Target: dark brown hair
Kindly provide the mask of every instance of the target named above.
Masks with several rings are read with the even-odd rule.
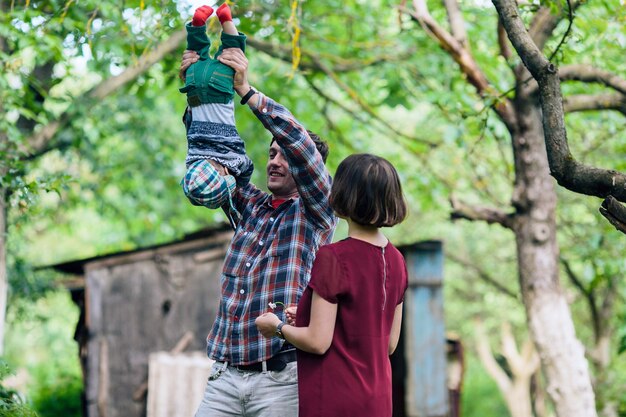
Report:
[[[338,166],[333,183],[330,198],[331,206],[338,216],[348,218],[361,225],[369,225],[377,227],[390,227],[403,221],[407,213],[407,208],[402,192],[400,180],[397,171],[386,159],[370,154],[353,154],[344,159]]]
[[[327,157],[329,153],[329,147],[326,141],[322,139],[316,134],[309,130],[306,131],[315,144],[318,151],[322,157],[323,162],[326,163]],[[277,139],[272,138],[270,145]]]

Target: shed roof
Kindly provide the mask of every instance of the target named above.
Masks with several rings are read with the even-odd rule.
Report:
[[[84,271],[85,265],[91,262],[104,260],[105,259],[128,255],[148,250],[152,250],[172,245],[215,236],[231,229],[229,223],[220,223],[220,224],[210,227],[185,235],[180,239],[146,247],[137,248],[133,250],[116,252],[83,259],[70,261],[57,264],[49,265],[43,268],[52,268],[60,272],[76,275],[83,275]]]
[[[49,265],[43,268],[52,268],[60,272],[75,275],[84,275],[85,269],[85,265],[92,262],[123,256],[125,256],[144,251],[157,249],[173,245],[196,240],[209,238],[232,229],[228,223],[221,223],[183,236],[183,238],[151,246],[137,248],[133,250],[116,252],[92,257],[88,258],[70,261],[57,264]],[[442,245],[441,240],[428,240],[402,245],[395,246],[404,253],[411,250],[425,251],[440,250]]]

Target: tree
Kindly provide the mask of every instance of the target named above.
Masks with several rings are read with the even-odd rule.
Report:
[[[476,321],[476,348],[480,359],[488,373],[496,382],[506,402],[512,417],[532,417],[531,379],[539,368],[539,358],[531,341],[527,339],[519,351],[509,323],[503,322],[501,330],[501,354],[506,363],[506,370],[500,365],[492,353],[487,334],[481,321]]]
[[[537,93],[540,97],[543,116],[543,127],[551,172],[561,186],[578,193],[605,198],[599,210],[621,233],[626,233],[626,208],[617,202],[626,202],[626,174],[617,171],[589,166],[576,160],[569,148],[565,119],[565,115],[570,112],[609,110],[619,112],[626,116],[626,80],[614,73],[591,65],[569,65],[559,69],[551,60],[543,55],[541,43],[537,44],[535,36],[526,29],[519,10],[515,2],[506,0],[493,0],[507,34],[511,42],[536,83]],[[604,85],[609,92],[572,96],[564,98],[561,92],[561,81],[566,82],[577,81],[583,83]],[[570,21],[574,20],[575,12],[581,2],[568,1],[563,6],[561,2],[555,2],[554,7],[561,8],[563,12],[568,14]]]
[[[27,164],[53,150],[66,148],[68,144],[58,135],[85,111],[145,73],[156,63],[179,48],[185,37],[184,29],[174,33],[168,39],[151,47],[152,41],[148,35],[163,37],[162,26],[157,25],[154,33],[142,33],[145,37],[127,44],[132,49],[143,45],[144,51],[139,57],[127,49],[122,48],[122,56],[133,61],[117,75],[111,75],[107,60],[96,61],[96,67],[102,75],[101,81],[85,89],[69,89],[68,96],[62,103],[62,110],[56,112],[49,109],[60,99],[53,94],[53,88],[72,80],[72,57],[80,56],[86,45],[93,46],[93,40],[89,39],[95,23],[101,22],[109,17],[127,30],[130,25],[118,10],[96,2],[83,3],[79,8],[68,3],[60,14],[54,2],[42,1],[32,2],[23,9],[15,9],[12,2],[0,1],[3,31],[0,35],[0,53],[7,58],[5,69],[11,71],[0,80],[5,87],[0,110],[15,120],[5,119],[0,127],[0,154],[2,158],[0,169],[0,352],[2,352],[8,285],[6,252],[8,207],[13,193],[48,187],[45,181],[30,182],[25,179]],[[55,68],[60,66],[65,69],[65,77],[55,76]],[[116,33],[111,26],[103,25],[100,31]],[[24,56],[26,52],[34,53],[33,62],[28,62]],[[9,75],[21,78],[19,82],[9,80]],[[94,54],[104,54],[103,50],[91,49]],[[16,86],[23,94],[15,94]],[[67,57],[67,52],[72,52],[73,56]],[[106,47],[106,41],[98,42]],[[169,10],[163,9],[165,17]]]
[[[557,199],[555,184],[551,176],[544,140],[542,109],[531,74],[512,52],[503,27],[497,25],[496,13],[478,5],[464,3],[464,11],[456,1],[445,1],[443,10],[437,9],[432,16],[426,1],[414,0],[409,7],[405,1],[398,7],[402,14],[407,15],[423,29],[457,65],[466,83],[474,88],[484,109],[494,113],[510,138],[514,171],[513,189],[510,207],[489,207],[466,204],[460,199],[452,197],[453,218],[481,220],[502,226],[515,234],[519,283],[531,335],[541,358],[547,381],[547,388],[559,416],[596,416],[595,398],[584,348],[576,336],[571,313],[559,279],[559,247],[557,241],[556,211]],[[429,79],[414,68],[422,69],[430,65],[440,70],[437,80],[455,78],[432,49],[413,54],[394,74],[385,72],[384,65],[376,69],[378,76],[390,84],[383,89],[388,93],[386,97],[366,83],[375,83],[373,76],[360,83],[349,75],[324,67],[324,60],[334,58],[337,44],[344,47],[343,57],[351,56],[345,51],[360,40],[348,39],[345,45],[337,41],[338,33],[328,33],[305,18],[302,23],[317,29],[316,36],[335,40],[323,52],[309,53],[309,57],[330,81],[325,83],[313,74],[304,74],[310,86],[321,96],[325,106],[340,109],[362,122],[382,125],[398,143],[427,166],[423,156],[427,150],[439,146],[437,139],[424,139],[423,135],[407,133],[407,129],[385,121],[371,102],[414,105],[407,97],[422,92]],[[548,46],[556,53],[568,23],[567,11],[529,4],[530,32],[541,49]],[[466,28],[465,17],[471,19],[472,26],[487,27],[481,19],[492,22],[494,36],[470,39]],[[377,16],[380,20],[369,21],[367,12],[363,19],[372,26],[370,38],[384,44],[387,39],[380,34],[377,24],[384,26],[380,13],[373,13],[371,4],[368,12]],[[413,31],[417,48],[425,46],[421,31]],[[499,49],[500,60],[487,60],[484,56]],[[395,82],[407,73],[415,77],[414,82]],[[357,33],[354,22],[350,21],[346,26],[351,35]],[[342,94],[330,94],[327,87],[332,83]],[[493,40],[495,47],[483,48],[486,39]],[[475,55],[474,45],[481,45],[481,55]],[[448,31],[438,21],[447,18]],[[396,44],[396,56],[405,55]],[[327,116],[330,125],[336,118]],[[408,30],[399,20],[405,34]],[[446,87],[453,88],[453,80]]]
[[[402,2],[399,15],[384,2],[293,2],[291,10],[278,2],[238,1],[242,30],[249,35],[253,61],[252,82],[260,81],[264,91],[277,96],[314,131],[320,128],[335,142],[331,161],[340,159],[343,151],[370,151],[390,155],[408,178],[407,188],[416,193],[408,197],[424,210],[435,207],[442,196],[460,182],[448,178],[457,174],[452,154],[471,153],[464,136],[477,135],[476,143],[492,137],[500,149],[509,138],[512,158],[503,150],[501,159],[480,157],[485,164],[474,182],[506,182],[511,174],[511,203],[494,208],[465,203],[466,199],[452,198],[453,217],[481,220],[501,226],[515,235],[519,284],[531,334],[540,355],[559,416],[594,416],[594,397],[583,349],[575,334],[571,315],[559,281],[559,248],[556,242],[556,192],[545,149],[541,107],[531,75],[511,52],[503,29],[496,30],[497,15],[491,7],[464,2],[462,11],[454,1],[445,1],[445,7],[429,10],[425,1]],[[26,101],[2,88],[2,106],[15,117],[1,127],[8,162],[2,184],[7,195],[1,202],[16,204],[10,194],[30,186],[28,181],[8,183],[24,175],[31,163],[50,150],[76,148],[80,140],[68,127],[91,121],[84,108],[94,112],[105,96],[115,101],[110,107],[120,106],[142,87],[131,89],[123,76],[144,60],[146,51],[158,50],[166,39],[174,39],[182,24],[172,2],[146,9],[143,2],[129,2],[121,13],[112,6],[95,2],[67,3],[61,9],[54,1],[31,2],[26,10],[13,10],[3,1],[2,50],[14,65],[25,46],[38,52],[33,65],[8,72],[22,81],[19,88]],[[536,44],[553,49],[568,20],[566,11],[534,6],[528,12]],[[134,74],[145,80],[175,74],[179,56],[174,45],[152,71],[140,70]],[[90,51],[90,71],[98,80],[71,75],[69,59],[63,53],[80,56],[83,50]],[[105,95],[90,96],[99,90],[93,86],[110,79],[123,81]],[[435,123],[420,117],[426,106],[442,110]],[[473,124],[471,133],[457,135],[461,123]],[[40,148],[27,145],[29,138],[40,138]],[[508,187],[499,187],[493,195],[508,195]],[[433,153],[438,150],[447,154],[434,163]],[[497,160],[505,168],[489,172]],[[132,130],[119,128],[124,136],[132,136]],[[265,145],[252,142],[253,153]],[[412,230],[404,235],[409,240],[418,234]],[[437,22],[448,19],[449,31]],[[395,111],[410,118],[396,119]],[[450,70],[450,62],[456,63],[459,70]],[[435,130],[436,122],[449,125]],[[58,77],[59,65],[66,75]],[[424,31],[411,24],[417,21]],[[509,284],[501,288],[511,293]],[[0,76],[6,86],[8,78]],[[422,224],[419,231],[431,225]]]
[[[497,31],[501,55],[510,63],[513,82],[512,97],[498,93],[495,84],[491,82],[472,54],[461,10],[455,1],[444,1],[450,30],[445,30],[432,16],[425,1],[414,0],[411,8],[404,7],[400,9],[421,25],[455,61],[466,78],[493,110],[509,132],[511,139],[515,170],[515,179],[511,210],[470,206],[453,199],[454,217],[497,223],[515,233],[517,248],[519,282],[530,331],[542,362],[548,385],[547,390],[560,417],[583,416],[596,416],[595,399],[588,367],[583,348],[576,336],[570,311],[559,281],[558,245],[556,241],[556,192],[549,172],[548,161],[543,136],[541,108],[532,84],[527,81],[530,75],[523,64],[515,64],[510,49],[505,41],[502,27]],[[556,14],[546,7],[538,7],[531,20],[531,32],[535,38],[535,44],[543,47],[566,16],[560,9]]]

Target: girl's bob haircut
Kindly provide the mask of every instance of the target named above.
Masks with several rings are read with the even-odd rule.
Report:
[[[348,218],[360,225],[378,227],[391,227],[403,221],[407,213],[407,207],[402,192],[401,185],[397,171],[386,159],[370,154],[353,154],[344,159],[338,166],[331,190],[330,203],[332,208],[339,217]]]

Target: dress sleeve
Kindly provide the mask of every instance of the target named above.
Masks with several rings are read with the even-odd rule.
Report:
[[[343,270],[335,254],[331,248],[327,246],[322,246],[317,252],[315,260],[313,264],[309,286],[313,291],[327,301],[334,304],[338,303],[340,295],[345,292],[343,286],[345,279],[343,279]]]

